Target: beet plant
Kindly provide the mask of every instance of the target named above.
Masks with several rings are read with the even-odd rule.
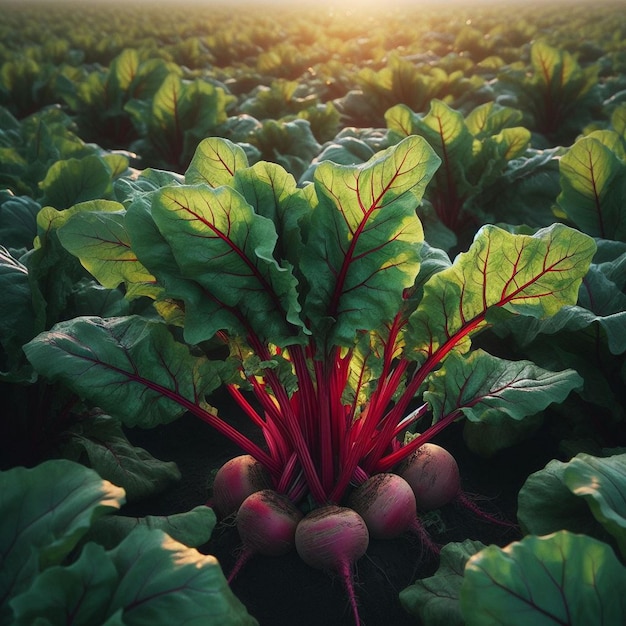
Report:
[[[315,170],[314,182],[301,188],[281,166],[261,161],[249,167],[243,148],[221,138],[204,139],[183,178],[149,170],[115,185],[119,201],[93,201],[74,206],[58,232],[60,241],[105,288],[123,288],[127,298],[152,297],[157,316],[81,317],[61,322],[24,346],[28,359],[42,375],[65,384],[86,400],[118,417],[128,426],[152,427],[191,412],[227,437],[265,468],[274,489],[304,509],[345,504],[351,489],[376,474],[391,471],[450,424],[465,417],[473,422],[520,420],[562,400],[582,382],[574,371],[549,372],[528,361],[507,361],[472,346],[472,337],[507,316],[546,318],[574,302],[595,250],[594,239],[559,223],[530,235],[513,234],[490,224],[480,229],[469,249],[450,262],[446,254],[426,244],[416,210],[440,160],[423,138],[411,135],[358,166],[322,162]],[[237,428],[208,403],[212,392],[224,385],[262,435],[264,443]],[[407,431],[417,428],[419,436],[405,437]]]

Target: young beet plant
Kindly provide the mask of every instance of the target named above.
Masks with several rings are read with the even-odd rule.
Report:
[[[545,317],[574,302],[596,246],[591,238],[559,223],[532,236],[515,235],[494,226],[482,227],[470,249],[451,263],[443,253],[426,245],[416,209],[440,161],[424,139],[411,135],[360,166],[342,166],[323,161],[316,170],[314,183],[300,189],[282,167],[262,161],[249,168],[243,149],[223,139],[205,139],[200,145],[183,179],[153,170],[117,184],[118,202],[95,200],[58,214],[59,240],[108,289],[124,285],[128,298],[151,296],[160,319],[135,316],[106,319],[85,316],[60,323],[25,346],[28,358],[42,375],[67,383],[75,392],[131,425],[152,426],[191,412],[234,441],[263,466],[274,489],[297,504],[341,506],[350,487],[393,468],[456,419],[521,419],[565,398],[581,381],[573,371],[548,372],[527,361],[509,362],[471,347],[471,337],[494,322],[495,314]],[[207,396],[223,383],[262,434],[266,445],[257,444],[206,403]],[[404,433],[418,422],[421,434],[404,444]]]

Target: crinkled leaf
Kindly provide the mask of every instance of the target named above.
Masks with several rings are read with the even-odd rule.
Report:
[[[442,548],[440,556],[440,563],[436,573],[430,577],[418,580],[412,585],[400,591],[400,602],[407,612],[420,618],[421,623],[425,626],[464,626],[464,620],[460,609],[459,598],[466,563],[469,558],[485,547],[481,542],[467,539],[458,543],[449,543]]]
[[[626,242],[621,242],[610,239],[596,239],[598,250],[594,258],[594,262],[605,277],[617,285],[621,290],[625,290],[626,286]]]
[[[238,170],[233,181],[233,185],[254,209],[256,213],[273,221],[278,237],[275,253],[280,263],[284,259],[296,267],[302,254],[301,220],[310,214],[311,208],[310,200],[303,189],[297,188],[295,179],[279,165],[260,161],[249,168]]]
[[[132,445],[128,440],[119,422],[109,416],[96,414],[82,419],[67,431],[62,451],[64,458],[83,462],[97,471],[99,475],[124,489],[129,502],[157,493],[172,483],[180,480],[181,475],[175,462],[158,460],[146,450]]]
[[[514,318],[503,323],[502,329],[510,330],[521,345],[526,346],[537,340],[540,336],[551,335],[564,331],[579,333],[596,323],[604,332],[610,353],[617,355],[626,351],[626,295],[604,272],[609,271],[611,276],[620,280],[618,272],[619,260],[603,266],[592,264],[582,283],[579,293],[578,304],[564,307],[553,316],[546,319]]]
[[[610,626],[623,623],[626,616],[626,569],[608,545],[587,536],[561,531],[546,537],[529,536],[504,548],[489,546],[468,560],[460,596],[462,612],[467,626],[487,626],[505,624],[509,626],[553,626],[564,624],[575,626]]]
[[[580,138],[560,160],[560,170],[561,192],[557,200],[560,207],[579,228],[592,236],[609,237],[622,241],[626,240],[626,208],[623,200],[626,195],[626,162],[620,159],[612,149],[595,136]]]
[[[217,137],[210,137],[201,141],[196,150],[193,158],[185,174],[185,183],[189,185],[204,183],[213,188],[231,183],[233,177],[237,171],[248,166],[248,159],[243,149],[238,145]]]
[[[132,100],[125,105],[125,109],[130,113],[136,126],[142,130],[143,137],[135,146],[139,153],[155,153],[158,160],[162,163],[184,169],[188,166],[198,145],[202,139],[214,134],[215,128],[227,119],[226,106],[234,98],[226,94],[224,90],[204,80],[198,79],[191,81],[181,79],[178,69],[169,73],[162,81],[151,101]]]
[[[626,557],[626,454],[619,454],[605,458],[596,457],[581,453],[570,461],[564,471],[563,479],[567,487],[577,496],[583,497],[586,501],[595,517],[609,533],[614,536],[621,552],[622,556]]]
[[[265,160],[277,163],[296,178],[299,179],[309,165],[313,158],[319,154],[321,148],[312,131],[310,123],[305,119],[281,120],[268,119],[263,122],[262,127],[254,133],[253,142],[260,150]]]
[[[278,235],[271,220],[256,214],[253,209],[237,191],[230,187],[211,188],[205,185],[164,188],[154,195],[151,214],[161,234],[169,246],[182,275],[193,280],[221,305],[236,309],[260,337],[276,343],[288,344],[298,341],[298,334],[303,329],[296,289],[296,280],[289,268],[280,267],[273,255]]]
[[[78,560],[68,567],[55,567],[41,574],[30,589],[12,602],[20,626],[38,623],[59,623],[67,621],[67,616],[71,615],[73,624],[88,626],[95,623],[111,626],[126,624],[171,624],[174,615],[177,623],[212,626],[253,626],[257,624],[230,590],[215,557],[200,554],[197,550],[185,546],[160,531],[141,528],[134,531],[115,549],[107,552],[100,546],[88,543]]]
[[[62,561],[78,543],[95,519],[108,512],[118,509],[124,501],[124,491],[99,477],[94,471],[67,460],[55,460],[44,462],[30,469],[19,467],[0,473],[0,552],[3,566],[0,570],[0,624],[12,623],[7,600],[27,588],[39,571]]]
[[[133,201],[146,195],[146,194],[162,187],[184,184],[184,177],[174,172],[147,168],[140,173],[136,178],[123,177],[117,179],[114,183],[115,198],[127,208]]]
[[[559,181],[558,156],[566,150],[561,147],[539,150],[527,148],[522,156],[510,160],[490,189],[487,197],[497,221],[509,224],[523,224],[534,228],[547,227],[555,221],[553,211],[555,198],[561,191]]]
[[[496,153],[507,162],[523,155],[528,147],[531,139],[531,135],[530,131],[522,127],[517,127],[513,128],[505,128],[499,133],[493,136],[492,140],[496,147]],[[501,171],[496,169],[493,177],[497,178],[501,175]]]
[[[556,370],[570,367],[575,369],[584,379],[584,387],[576,392],[586,401],[604,409],[618,421],[624,418],[624,409],[619,393],[618,373],[624,362],[623,358],[611,355],[601,333],[593,325],[577,331],[564,330],[553,335],[540,335],[530,344],[524,347],[524,353],[543,367]],[[590,421],[589,407],[584,404],[574,403],[565,409],[572,419],[576,415],[579,420]]]
[[[429,378],[429,389],[424,394],[424,399],[430,403],[434,416],[438,419],[458,411],[474,422],[480,421],[484,413],[496,408],[504,416],[520,420],[526,416],[538,413],[552,403],[561,403],[572,390],[582,385],[582,378],[573,370],[554,372],[548,371],[529,361],[510,361],[496,357],[481,350],[475,350],[466,355],[455,352],[450,353],[443,366]]]
[[[206,506],[198,506],[189,511],[175,514],[159,516],[149,515],[142,517],[134,517],[123,515],[107,516],[96,521],[87,536],[87,540],[92,540],[109,549],[114,547],[118,544],[131,532],[138,527],[146,527],[152,529],[159,529],[177,541],[189,547],[198,547],[206,544],[209,540],[216,523],[216,516],[212,509]]]
[[[376,329],[392,318],[401,305],[403,289],[411,287],[419,270],[419,245],[423,238],[421,225],[415,213],[425,188],[438,164],[438,159],[425,141],[418,137],[409,137],[361,166],[341,166],[328,162],[321,163],[314,174],[319,203],[311,216],[310,230],[300,267],[311,287],[306,299],[306,310],[315,333],[325,338],[329,344],[351,344],[357,329]]]
[[[211,392],[221,384],[219,363],[212,363],[203,357],[194,357],[187,346],[177,343],[164,325],[134,316],[105,319],[94,317],[82,317],[57,324],[49,332],[41,334],[24,347],[28,358],[37,371],[54,381],[58,379],[80,396],[86,398],[110,414],[122,419],[126,425],[148,427],[173,421],[192,405],[203,404],[205,395]]]
[[[555,224],[531,236],[511,234],[495,226],[488,225],[481,228],[468,252],[459,255],[451,267],[436,274],[425,284],[423,300],[410,318],[407,342],[418,360],[441,357],[475,331],[485,326],[487,313],[492,308],[502,308],[508,311],[540,318],[554,315],[562,306],[576,303],[579,287],[595,251],[595,243],[591,238],[561,224]]]
[[[169,322],[183,326],[184,338],[189,344],[197,344],[212,338],[219,330],[228,329],[235,334],[245,334],[245,328],[234,312],[209,294],[190,277],[183,276],[170,247],[153,220],[150,195],[134,200],[128,209],[125,220],[125,224],[131,241],[131,247],[140,261],[156,277],[158,285],[162,290],[156,305],[159,312]],[[184,316],[178,320],[181,310],[177,302],[184,302]]]
[[[48,328],[60,319],[69,317],[68,302],[77,282],[86,277],[87,273],[78,260],[63,248],[58,238],[57,230],[73,213],[74,209],[58,211],[51,207],[44,207],[37,215],[38,234],[35,240],[35,248],[22,257],[22,261],[28,268],[35,310],[37,312],[41,329]]]

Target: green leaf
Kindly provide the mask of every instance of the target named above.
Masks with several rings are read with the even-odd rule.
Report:
[[[430,403],[435,418],[439,419],[456,411],[461,411],[470,421],[479,422],[485,413],[497,408],[502,415],[518,420],[541,411],[552,403],[561,403],[572,390],[582,385],[582,379],[573,369],[554,373],[541,368],[530,361],[509,361],[495,357],[481,350],[475,350],[467,355],[452,352],[446,359],[443,367],[429,378],[429,390],[424,393],[424,399]]]
[[[150,102],[133,100],[126,104],[125,109],[131,114],[134,123],[143,138],[136,146],[137,151],[159,164],[173,166],[179,171],[187,168],[200,141],[205,138],[215,134],[216,127],[227,120],[226,106],[234,99],[221,89],[206,81],[199,79],[188,81],[181,79],[179,67],[165,77]]]
[[[2,241],[4,246],[16,249],[22,248],[29,249],[33,247],[33,242],[35,238],[37,230],[36,225],[36,218],[37,214],[41,208],[39,204],[27,196],[12,197],[10,196],[0,202],[0,241]]]
[[[161,491],[172,483],[182,479],[176,463],[162,461],[152,456],[148,451],[130,444],[118,421],[106,415],[95,414],[82,419],[65,433],[66,442],[61,448],[64,458],[84,462],[97,471],[100,476],[123,488],[129,502],[149,496]]]
[[[623,623],[626,616],[626,568],[619,561],[609,546],[592,538],[563,531],[545,537],[529,536],[502,549],[495,546],[489,546],[468,560],[460,596],[462,612],[467,626],[487,626],[505,624],[509,626],[556,626],[564,623],[573,626],[610,626]]]
[[[142,517],[134,517],[123,515],[107,516],[100,519],[92,526],[87,538],[109,549],[117,545],[136,528],[141,527],[161,530],[177,541],[189,547],[198,547],[206,544],[209,540],[216,524],[216,516],[212,509],[206,506],[198,506],[189,511],[171,515],[157,516],[149,515]]]
[[[108,78],[106,84],[106,96],[111,108],[115,105],[117,108],[121,108],[134,81],[138,75],[140,64],[140,60],[138,51],[133,49],[125,49],[110,62]]]
[[[192,356],[188,347],[175,341],[164,325],[134,316],[104,320],[96,317],[83,317],[56,324],[50,332],[41,334],[24,347],[27,357],[37,370],[52,380],[59,380],[80,396],[87,398],[95,405],[123,420],[126,425],[148,427],[173,421],[187,409],[203,403],[204,397],[220,385],[219,363],[210,363],[204,358]]]
[[[131,240],[131,246],[141,263],[153,273],[157,280],[157,301],[154,306],[165,319],[175,325],[183,325],[184,340],[190,344],[194,345],[213,338],[220,329],[240,327],[245,334],[243,326],[234,313],[207,295],[204,289],[192,279],[183,276],[170,247],[153,220],[151,196],[149,194],[136,199],[129,207],[125,219],[125,225]],[[181,311],[178,302],[184,303],[184,314],[181,319],[172,319],[172,316],[178,316]]]
[[[155,279],[139,261],[132,249],[124,224],[125,212],[122,205],[109,201],[101,200],[74,206],[75,212],[58,231],[59,238],[64,248],[80,259],[82,265],[106,288],[113,289],[124,283],[128,299],[155,293]]]
[[[442,101],[436,99],[431,102],[428,114],[423,116],[414,113],[405,105],[397,105],[386,112],[385,117],[390,132],[400,137],[417,134],[425,138],[442,160],[442,165],[437,172],[432,183],[429,187],[429,192],[434,189],[454,189],[455,196],[460,197],[469,191],[471,186],[466,177],[465,170],[472,161],[474,138],[467,126],[461,113],[452,109]]]
[[[74,158],[58,161],[51,166],[40,186],[44,193],[44,203],[51,205],[58,209],[66,209],[78,203],[105,197],[110,187],[112,178],[111,171],[108,165],[100,156],[91,155],[80,159]]]
[[[11,369],[19,364],[23,357],[21,346],[32,338],[37,332],[37,318],[33,307],[31,287],[29,282],[28,269],[11,255],[4,247],[0,246],[0,292],[2,296],[0,303],[0,344],[6,355],[3,359],[3,368]]]
[[[575,533],[587,534],[599,539],[603,538],[596,521],[593,517],[584,499],[575,496],[565,483],[564,476],[568,463],[553,459],[544,468],[529,475],[519,492],[518,501],[518,520],[524,533],[539,535],[546,535],[563,529]]]
[[[471,111],[465,119],[465,123],[473,136],[479,139],[497,134],[507,128],[511,128],[522,122],[523,115],[520,110],[498,104],[494,101],[490,101],[478,106]]]
[[[465,566],[469,558],[485,547],[481,542],[467,539],[458,543],[449,543],[441,549],[439,567],[433,576],[418,580],[412,585],[400,591],[400,601],[404,609],[412,615],[419,617],[421,623],[425,626],[464,626],[464,621],[459,602],[459,597],[462,584]]]
[[[595,136],[580,138],[560,160],[560,172],[561,192],[557,199],[559,206],[579,228],[589,235],[626,241],[626,210],[623,199],[626,194],[626,162],[618,157],[614,151]]]
[[[461,214],[471,209],[480,215],[483,203],[478,203],[502,177],[509,161],[525,152],[530,141],[530,132],[522,127],[511,127],[521,116],[520,112],[494,103],[487,103],[476,108],[464,119],[462,114],[436,98],[431,102],[428,115],[415,114],[404,105],[397,105],[388,110],[385,115],[391,139],[417,134],[425,138],[433,148],[442,162],[426,192],[426,197],[431,203],[438,217],[445,226],[456,232],[463,228],[466,217]]]
[[[350,345],[357,330],[378,328],[393,317],[400,307],[404,289],[412,286],[419,269],[419,246],[423,239],[422,227],[415,213],[427,183],[438,165],[438,159],[425,141],[418,137],[409,137],[396,146],[380,153],[365,164],[357,166],[340,166],[327,161],[320,164],[314,174],[319,203],[313,213],[300,267],[310,286],[305,306],[315,334],[325,338],[328,345]]]
[[[262,161],[254,164],[251,168],[237,170],[232,184],[254,209],[256,213],[271,220],[274,224],[278,237],[275,252],[278,260],[286,259],[294,266],[298,266],[302,251],[301,224],[311,213],[311,204],[306,191],[297,187],[295,179],[279,165]]]
[[[72,293],[71,300],[72,311],[75,316],[90,315],[96,315],[100,317],[116,317],[129,314],[130,308],[128,300],[125,299],[121,290],[111,290],[105,288],[93,280],[86,278],[77,283]]]
[[[185,173],[185,183],[189,185],[204,183],[214,188],[231,183],[233,177],[238,170],[248,167],[248,160],[244,151],[240,146],[222,138],[212,137],[202,140],[195,151],[194,156]]]
[[[606,276],[600,266],[592,264],[581,286],[578,305],[565,307],[552,317],[544,320],[527,319],[513,319],[506,323],[506,328],[513,332],[517,341],[526,346],[535,341],[542,335],[551,335],[565,331],[579,334],[593,324],[598,324],[604,331],[608,347],[611,353],[617,355],[626,351],[626,296],[618,286]],[[613,267],[618,267],[616,262]]]
[[[290,121],[269,119],[264,120],[261,129],[256,129],[250,140],[260,150],[261,156],[264,160],[277,163],[298,179],[305,171],[314,157],[319,154],[321,147],[313,134],[310,124],[307,120],[298,118]]]
[[[230,187],[210,188],[204,185],[163,188],[156,193],[152,205],[152,216],[162,236],[166,241],[182,275],[198,284],[223,306],[236,310],[250,325],[258,336],[283,345],[299,341],[298,333],[303,329],[296,289],[296,280],[289,268],[280,267],[273,255],[277,237],[273,222],[257,214],[239,193]]]
[[[580,452],[565,468],[563,477],[565,483],[572,493],[585,499],[595,517],[609,533],[614,536],[616,540],[623,557],[626,557],[626,454],[619,454],[605,458],[599,458]]]
[[[187,547],[158,530],[137,529],[115,549],[109,553],[120,576],[120,581],[109,608],[113,612],[122,609],[126,620],[136,624],[153,623],[155,615],[163,616],[164,623],[175,615],[177,621],[188,624],[212,626],[253,626],[258,623],[250,616],[230,589],[219,564],[214,556],[202,554],[195,549]]]
[[[539,230],[532,236],[511,234],[495,226],[487,225],[478,232],[470,249],[457,257],[451,267],[434,275],[424,286],[424,297],[409,321],[408,349],[412,349],[417,360],[439,359],[454,347],[462,344],[468,336],[485,326],[488,311],[493,308],[502,308],[511,312],[540,318],[554,315],[562,306],[576,302],[580,285],[595,251],[595,243],[591,238],[561,224],[555,224],[548,228]]]
[[[99,477],[94,471],[67,460],[45,461],[31,469],[20,467],[0,473],[0,553],[3,559],[3,566],[0,573],[0,624],[11,624],[9,609],[5,600],[26,589],[39,571],[62,561],[78,543],[95,519],[106,513],[119,508],[124,501],[124,491]]]
[[[118,574],[114,565],[101,546],[88,543],[75,563],[67,567],[52,567],[37,576],[29,588],[11,600],[10,604],[15,617],[14,626],[29,626],[35,624],[60,624],[67,621],[69,614],[73,625],[86,626],[90,624],[124,624],[120,617],[119,621],[109,621],[107,613],[108,606],[118,581]]]
[[[68,615],[72,615],[72,623],[87,626],[96,623],[108,626],[127,624],[150,624],[156,626],[170,624],[174,618],[177,623],[212,626],[254,626],[258,624],[248,613],[229,588],[217,560],[212,556],[205,555],[176,541],[161,531],[143,528],[134,530],[116,549],[106,552],[100,545],[88,544],[77,561],[68,567],[54,567],[40,575],[29,590],[11,602],[18,618],[17,625],[66,622]]]

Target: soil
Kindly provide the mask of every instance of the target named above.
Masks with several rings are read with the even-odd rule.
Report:
[[[505,545],[521,537],[515,523],[517,493],[528,475],[541,468],[555,455],[556,446],[547,428],[541,428],[526,442],[487,459],[471,454],[463,442],[460,426],[455,424],[434,441],[445,447],[457,458],[461,471],[463,490],[484,513],[503,520],[506,524],[495,524],[456,501],[425,517],[424,522],[432,539],[440,545],[469,538],[488,544]],[[249,560],[232,583],[232,590],[262,626],[352,626],[354,622],[342,581],[331,573],[314,570],[302,562],[294,551],[283,557],[257,556]],[[175,422],[146,431],[131,429],[128,434],[132,442],[145,448],[159,459],[176,461],[182,474],[182,481],[157,496],[125,507],[124,513],[136,515],[161,515],[182,512],[208,502],[210,475],[230,458],[242,453],[237,447],[197,418],[187,415]],[[372,540],[365,556],[358,561],[354,570],[354,579],[362,626],[416,626],[420,620],[404,611],[399,601],[399,592],[420,578],[431,576],[438,568],[438,556],[423,547],[417,535],[409,534],[394,540]],[[216,555],[226,575],[231,571],[240,550],[240,541],[232,522],[222,522],[216,528],[209,543],[199,548],[201,552]],[[240,410],[227,397],[216,397],[212,403],[240,429],[250,431]]]

